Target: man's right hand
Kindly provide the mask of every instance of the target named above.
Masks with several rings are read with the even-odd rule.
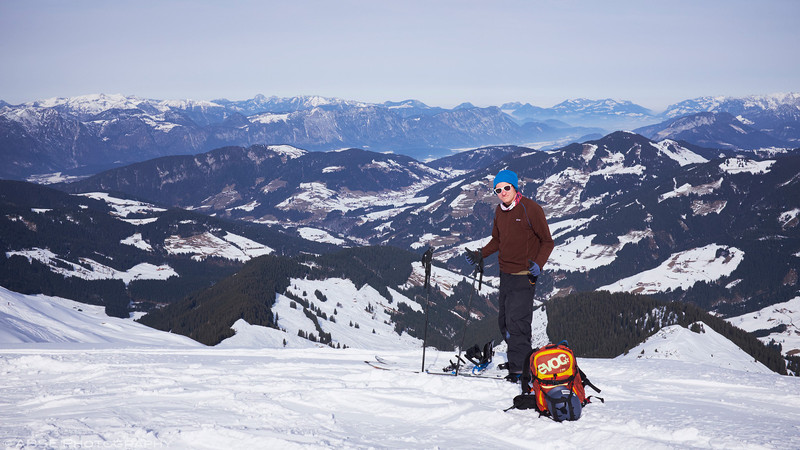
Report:
[[[479,263],[482,259],[482,255],[480,251],[476,250],[471,250],[467,249],[465,254],[465,258],[469,264],[474,265]]]

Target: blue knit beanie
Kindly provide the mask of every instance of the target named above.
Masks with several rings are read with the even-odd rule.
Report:
[[[518,177],[516,173],[512,171],[508,170],[502,170],[497,173],[494,179],[494,189],[500,183],[505,182],[510,184],[514,187],[516,191],[519,191],[518,186]]]

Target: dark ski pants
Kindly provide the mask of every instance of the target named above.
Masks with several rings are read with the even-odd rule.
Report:
[[[507,344],[508,369],[510,373],[522,373],[525,358],[531,350],[531,326],[535,288],[530,282],[527,275],[514,275],[500,272],[499,309],[498,323],[501,333]]]

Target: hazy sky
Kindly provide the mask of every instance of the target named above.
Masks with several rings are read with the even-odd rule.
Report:
[[[483,107],[517,100],[547,107],[572,98],[629,100],[657,111],[680,100],[708,95],[741,96],[800,91],[800,1],[794,0],[597,0],[525,1],[418,0],[154,1],[76,0],[72,1],[0,0],[0,98],[13,104],[41,99],[99,93],[133,95],[154,99],[241,100],[260,94],[271,96],[317,95],[372,102],[418,99],[432,106],[452,107],[464,101]]]

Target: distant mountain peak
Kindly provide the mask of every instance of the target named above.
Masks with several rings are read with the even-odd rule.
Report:
[[[473,109],[476,106],[469,102],[464,102],[454,107],[453,110]]]
[[[111,109],[136,109],[144,100],[140,98],[132,96],[126,96],[119,94],[100,94],[93,94],[71,97],[57,97],[25,103],[24,106],[40,108],[52,108],[61,107],[69,110],[87,114],[96,114]]]
[[[579,98],[565,101],[554,106],[552,109],[558,111],[562,111],[569,114],[582,113],[610,113],[620,115],[650,115],[651,111],[648,109],[633,103],[627,100],[618,101],[610,98],[600,99],[595,99]]]
[[[735,150],[755,150],[767,148],[781,149],[790,147],[791,143],[782,140],[760,130],[756,127],[754,121],[740,115],[735,116],[728,112],[702,111],[694,114],[682,115],[658,124],[640,128],[635,131],[653,140],[668,139],[691,142],[702,147]]]
[[[382,104],[385,106],[391,108],[429,108],[429,106],[423,102],[413,99],[408,99],[401,101],[397,102],[393,101],[387,101]]]
[[[661,115],[668,118],[672,118],[702,112],[729,112],[735,116],[744,112],[758,112],[758,111],[779,109],[783,107],[788,107],[800,110],[800,93],[790,92],[764,95],[752,95],[744,97],[714,96],[705,96],[685,100],[669,106]]]

